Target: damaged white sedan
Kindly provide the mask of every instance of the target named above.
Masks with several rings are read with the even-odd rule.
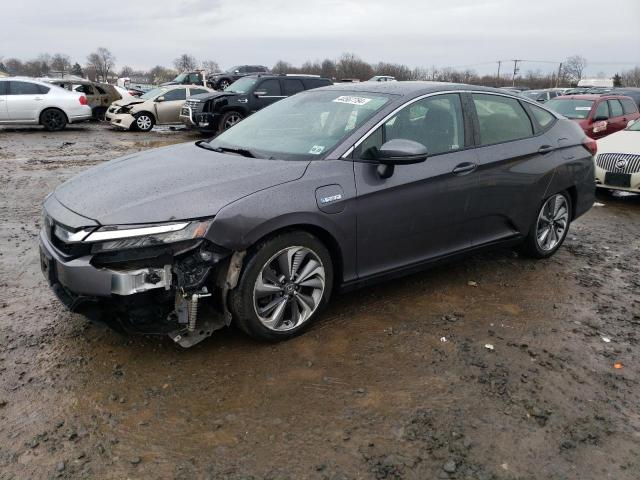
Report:
[[[205,87],[199,86],[170,85],[153,89],[139,97],[126,98],[112,103],[106,114],[106,120],[114,126],[128,130],[149,131],[157,124],[171,124],[180,123],[180,110],[186,99],[190,96],[214,91]]]

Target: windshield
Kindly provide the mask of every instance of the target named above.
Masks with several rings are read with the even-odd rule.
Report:
[[[171,81],[174,82],[179,83],[184,82],[188,75],[187,73],[184,73],[180,74]]]
[[[308,160],[321,157],[330,151],[344,138],[360,126],[390,101],[391,96],[377,93],[359,92],[348,92],[341,90],[327,90],[301,93],[280,101],[256,113],[222,133],[209,142],[212,148],[243,149],[260,158],[274,158],[286,160]]]
[[[543,92],[537,91],[525,91],[520,94],[530,98],[535,99]]]
[[[587,118],[592,108],[594,101],[592,100],[570,99],[554,99],[545,103],[545,106],[566,117],[572,119],[583,119]]]
[[[245,77],[240,79],[228,86],[224,90],[226,91],[244,94],[249,92],[252,86],[256,83],[257,79],[253,78]]]
[[[151,90],[150,90],[138,98],[148,100],[153,99],[158,96],[166,92],[167,89],[163,88],[155,88]]]
[[[640,120],[636,120],[636,121],[626,128],[626,130],[631,131],[640,131]]]

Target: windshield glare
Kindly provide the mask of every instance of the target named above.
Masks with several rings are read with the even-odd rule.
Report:
[[[566,117],[572,119],[586,119],[590,112],[594,102],[593,100],[567,99],[554,99],[545,103],[545,106]]]
[[[344,138],[360,126],[390,101],[391,96],[377,93],[360,92],[332,91],[312,91],[295,95],[280,101],[254,114],[211,140],[210,145],[214,148],[246,149],[259,158],[273,158],[287,160],[307,160],[320,158],[330,151]]]
[[[245,77],[238,80],[230,85],[223,90],[243,94],[248,93],[252,86],[256,83],[257,79],[253,78]]]
[[[162,88],[156,88],[147,92],[139,97],[141,99],[150,100],[148,99],[153,99],[158,96],[161,95],[166,92],[166,89]]]
[[[187,73],[184,73],[180,74],[171,81],[173,82],[182,82],[186,79],[188,74]]]

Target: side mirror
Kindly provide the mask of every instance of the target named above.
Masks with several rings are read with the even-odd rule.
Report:
[[[157,97],[155,101],[158,102],[163,102],[165,101],[165,97],[163,96],[159,96],[161,97]]]
[[[605,121],[609,119],[609,116],[604,115],[600,115],[595,117],[594,117],[593,121],[596,122],[601,121]]]
[[[236,69],[235,71],[234,69],[234,73],[236,74],[239,74],[240,72],[240,71]]]
[[[383,144],[377,152],[377,159],[379,163],[377,170],[381,178],[389,178],[393,173],[396,165],[404,165],[420,163],[425,161],[428,156],[427,148],[422,144],[411,140],[403,139],[393,139]]]
[[[260,90],[259,91],[255,91],[254,94],[257,97],[266,96],[268,92]]]

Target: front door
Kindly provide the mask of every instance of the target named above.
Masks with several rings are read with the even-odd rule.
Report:
[[[179,119],[180,110],[186,99],[186,94],[187,90],[186,87],[178,87],[180,88],[175,88],[164,93],[164,100],[160,102],[156,101],[156,113],[157,123],[163,124],[178,123]]]
[[[285,97],[283,95],[279,79],[275,78],[265,79],[257,84],[254,90],[255,94],[254,111],[259,110]]]
[[[467,248],[470,242],[467,223],[470,194],[477,184],[475,151],[465,148],[470,142],[465,139],[465,124],[461,99],[458,94],[440,94],[422,99],[408,105],[370,135],[354,152],[354,169],[357,194],[357,243],[358,273],[361,278],[415,264]],[[425,145],[429,153],[427,160],[417,164],[396,166],[390,178],[382,178],[378,172],[378,165],[375,160],[377,150],[384,142],[398,138],[413,140]]]
[[[627,120],[624,114],[623,106],[619,100],[615,99],[608,100],[610,116],[609,122],[610,128],[609,133],[613,133],[625,129],[627,126]]]

